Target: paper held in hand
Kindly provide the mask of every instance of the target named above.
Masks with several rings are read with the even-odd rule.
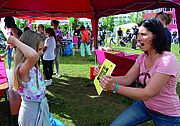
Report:
[[[95,77],[94,82],[94,84],[96,88],[98,95],[100,95],[103,90],[103,89],[100,84],[100,78],[104,75],[110,75],[114,69],[116,65],[109,60],[107,59],[105,59],[100,69],[100,70],[99,74]]]

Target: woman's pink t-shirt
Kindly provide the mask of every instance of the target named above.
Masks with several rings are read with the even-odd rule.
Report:
[[[139,56],[136,61],[140,66],[140,73],[147,72],[152,76],[155,72],[156,72],[169,75],[171,76],[167,83],[165,84],[155,96],[144,102],[147,108],[156,111],[165,115],[174,116],[180,116],[180,102],[177,92],[176,94],[176,89],[178,77],[178,61],[173,53],[165,51],[163,54],[150,69],[146,69],[145,66],[144,62],[146,58],[147,55],[144,53]],[[144,79],[143,75],[142,77],[141,75],[139,79],[142,84],[144,80]],[[148,85],[149,78],[148,79],[147,77],[146,82]]]

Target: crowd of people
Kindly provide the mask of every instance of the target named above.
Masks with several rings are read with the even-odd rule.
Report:
[[[137,42],[138,24],[129,29],[123,31],[121,27],[117,30],[116,36],[112,34],[115,34],[116,33],[106,34],[106,32],[101,32],[99,33],[99,37],[98,42],[99,46],[103,46],[109,44],[116,44],[120,46],[124,47],[128,45],[129,47],[129,44],[132,50],[136,50],[139,46]],[[165,29],[168,40],[168,46],[171,51],[171,44],[177,44],[179,43],[178,38],[179,40],[179,37],[176,31],[174,32],[170,31],[168,27],[172,21],[172,14],[161,12],[160,12],[155,15],[155,18],[159,19],[163,25]],[[125,27],[124,29],[126,29]]]

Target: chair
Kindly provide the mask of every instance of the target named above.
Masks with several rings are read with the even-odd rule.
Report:
[[[9,126],[13,126],[11,124],[11,120],[10,107],[9,105],[7,92],[8,88],[8,84],[6,81],[5,83],[1,83],[0,86],[0,99],[4,98],[5,100],[4,99],[5,106],[4,107],[5,111],[5,115],[3,115],[8,117],[8,120]]]
[[[0,101],[4,95],[4,90],[0,90]]]
[[[62,40],[61,43],[60,50],[60,54],[61,56],[64,55],[64,51],[66,47],[66,40]]]

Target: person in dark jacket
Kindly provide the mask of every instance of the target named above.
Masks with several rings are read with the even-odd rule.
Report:
[[[157,13],[155,17],[156,18],[162,23],[165,29],[166,34],[168,42],[168,47],[170,51],[171,49],[172,36],[170,31],[167,26],[171,23],[172,19],[172,14],[168,14],[161,11],[162,12]]]

